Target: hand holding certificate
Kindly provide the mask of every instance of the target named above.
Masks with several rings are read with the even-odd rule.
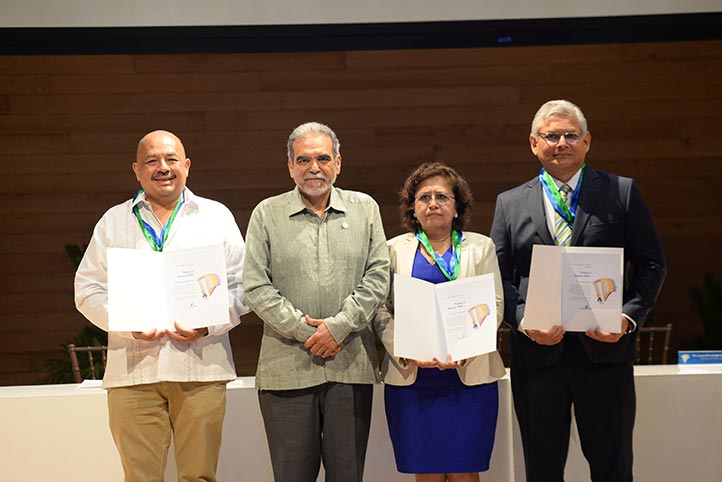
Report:
[[[451,360],[456,361],[491,352],[496,350],[496,336],[497,326],[496,301],[493,274],[487,274],[438,284],[434,284],[415,278],[394,274],[394,356],[420,360],[447,360],[447,355],[451,355]]]
[[[226,271],[223,245],[166,252],[131,249],[109,248],[107,253],[108,265],[108,311],[110,331],[124,331],[143,332],[155,329],[176,331],[175,323],[186,329],[198,328],[227,323],[229,319]],[[141,273],[143,281],[138,281]]]
[[[524,329],[534,329],[549,330],[555,325],[561,324],[565,330],[581,332],[598,328],[611,333],[621,333],[621,316],[623,281],[623,248],[565,247],[534,245],[533,250],[528,291],[524,319]]]

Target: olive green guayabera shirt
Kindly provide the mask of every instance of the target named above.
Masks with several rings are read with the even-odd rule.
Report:
[[[379,381],[377,355],[370,322],[379,306],[386,298],[389,284],[389,264],[388,251],[378,205],[370,196],[362,193],[332,188],[329,205],[322,220],[305,206],[297,189],[262,201],[253,211],[246,234],[246,253],[243,274],[243,284],[246,302],[265,323],[256,377],[256,387],[266,390],[284,390],[310,387],[329,382],[354,383],[373,383]],[[314,355],[302,345],[317,330],[305,322],[305,315],[324,320],[333,338],[346,345],[337,355],[325,359]]]

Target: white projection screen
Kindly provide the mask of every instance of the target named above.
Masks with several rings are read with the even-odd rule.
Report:
[[[444,2],[436,0],[367,0],[356,2],[345,0],[153,0],[0,0],[0,28],[150,27],[310,25],[371,23],[437,22],[536,19],[685,14],[722,12],[722,2],[718,0],[610,0],[591,2],[575,0],[453,0]]]

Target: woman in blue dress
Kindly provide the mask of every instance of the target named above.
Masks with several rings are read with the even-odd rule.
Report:
[[[498,352],[452,362],[450,355],[446,359],[416,360],[394,357],[394,316],[392,287],[389,297],[374,319],[374,325],[387,351],[382,366],[382,375],[385,385],[385,403],[386,415],[398,471],[405,473],[414,473],[418,482],[445,481],[479,481],[479,472],[488,470],[493,446],[498,410],[497,380],[506,373]],[[503,290],[493,242],[487,236],[463,230],[469,222],[472,196],[467,182],[453,169],[439,162],[422,164],[409,175],[401,192],[401,206],[402,222],[409,232],[388,241],[392,272],[436,283],[489,273],[494,274],[497,319],[481,321],[501,325],[503,310]]]

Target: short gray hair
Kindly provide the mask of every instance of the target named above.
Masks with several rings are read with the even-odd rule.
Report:
[[[293,145],[296,140],[304,138],[312,134],[320,134],[328,136],[332,142],[332,148],[334,160],[337,158],[340,152],[340,143],[336,135],[332,129],[326,125],[316,122],[307,122],[296,127],[289,136],[287,143],[287,153],[288,159],[293,163],[295,155],[294,157]]]
[[[587,133],[587,121],[581,109],[576,105],[568,100],[550,100],[543,104],[536,113],[531,124],[531,135],[538,140],[538,130],[541,124],[548,118],[554,116],[565,118],[570,118],[576,120],[581,127],[583,135]]]

